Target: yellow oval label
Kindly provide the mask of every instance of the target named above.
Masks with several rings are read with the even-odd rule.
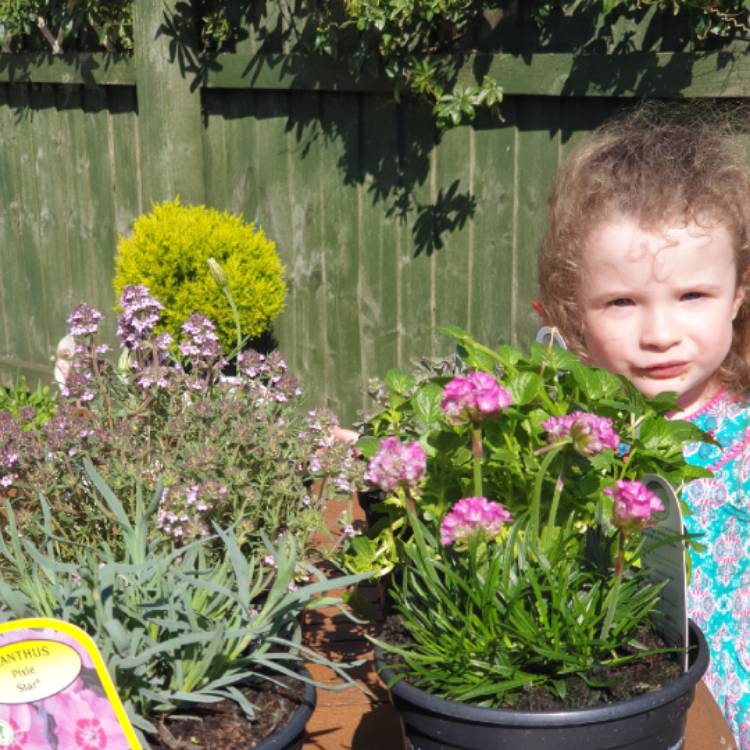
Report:
[[[82,670],[81,658],[74,648],[64,643],[47,640],[26,640],[9,644],[0,648],[0,704],[16,704],[29,703],[49,697],[59,692],[71,684]]]

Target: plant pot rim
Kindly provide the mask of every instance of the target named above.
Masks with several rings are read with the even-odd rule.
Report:
[[[395,697],[401,698],[424,709],[437,712],[445,716],[479,724],[524,727],[549,727],[600,723],[604,717],[608,720],[623,719],[645,713],[669,703],[693,688],[708,668],[709,656],[708,645],[701,630],[695,622],[689,620],[689,643],[696,648],[691,652],[692,662],[687,671],[661,689],[624,701],[591,707],[556,711],[516,711],[511,709],[491,708],[439,698],[402,680],[389,688]],[[386,684],[395,676],[384,664],[384,654],[380,646],[375,646],[375,661],[380,675]]]
[[[304,731],[307,723],[316,705],[316,689],[313,684],[306,682],[302,702],[293,714],[287,723],[277,729],[254,746],[255,750],[281,750],[291,745]],[[312,679],[308,670],[301,666],[299,670],[306,678]]]

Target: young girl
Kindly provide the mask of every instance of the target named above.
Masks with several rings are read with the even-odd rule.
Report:
[[[548,324],[557,326],[571,349],[591,363],[628,377],[646,396],[666,391],[677,392],[678,416],[690,420],[715,437],[719,445],[697,444],[683,446],[688,461],[714,471],[713,478],[692,481],[683,496],[693,513],[684,520],[688,532],[700,534],[705,551],[693,555],[693,571],[688,594],[688,613],[702,627],[710,647],[711,663],[705,681],[727,719],[742,750],[750,750],[750,429],[750,299],[745,290],[750,276],[750,166],[728,124],[687,119],[662,107],[648,106],[599,129],[570,155],[560,169],[550,200],[550,215],[539,263],[542,304]]]

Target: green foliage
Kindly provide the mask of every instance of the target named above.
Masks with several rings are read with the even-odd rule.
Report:
[[[488,75],[469,83],[458,80],[458,72],[476,47],[476,35],[495,33],[486,19],[495,16],[502,25],[517,12],[496,0],[320,0],[304,5],[286,0],[272,3],[286,19],[300,18],[300,30],[295,22],[285,23],[305,46],[348,62],[355,74],[381,69],[393,83],[396,97],[406,90],[430,100],[439,126],[452,126],[474,118],[478,107],[497,108],[502,101],[504,84]],[[7,33],[6,44],[24,48],[75,43],[82,49],[103,45],[110,50],[133,50],[132,0],[71,0],[65,3],[48,0],[0,0],[0,36]],[[750,1],[741,0],[602,0],[584,5],[577,0],[540,0],[524,10],[523,24],[538,22],[538,34],[543,37],[559,16],[572,17],[599,12],[601,29],[613,28],[621,14],[637,14],[653,6],[680,19],[694,43],[746,35],[750,28]],[[256,24],[265,14],[270,1],[254,4],[239,4],[230,0],[205,0],[199,5],[201,50],[204,61],[247,35],[246,26]],[[177,4],[176,17],[169,22],[175,29],[193,21],[181,16],[194,13],[193,4]],[[41,33],[36,19],[44,18],[47,31]]]
[[[496,11],[500,4],[493,0],[346,0],[343,17],[337,13],[339,3],[329,0],[316,6],[315,48],[320,52],[349,59],[355,72],[360,73],[377,60],[388,78],[393,81],[396,97],[403,89],[424,97],[433,102],[433,111],[440,126],[453,126],[474,118],[478,107],[496,107],[503,99],[503,82],[484,74],[481,83],[467,84],[458,80],[458,72],[474,46],[473,32],[483,25],[485,13]],[[604,0],[600,5],[604,27],[616,22],[612,10],[628,11],[655,5],[686,17],[696,41],[712,37],[725,37],[750,31],[750,2],[743,0],[720,2],[716,0],[638,0],[635,4],[626,0]],[[579,3],[572,0],[547,0],[533,4],[531,16],[541,20],[559,12],[574,16],[582,10]]]
[[[227,275],[227,288],[236,304],[242,335],[252,338],[260,337],[282,310],[286,291],[282,265],[273,242],[268,239],[260,227],[246,224],[242,217],[202,206],[183,206],[177,201],[155,204],[151,212],[137,218],[130,238],[120,237],[115,263],[114,288],[118,298],[126,285],[143,284],[165,306],[159,330],[168,332],[176,339],[182,325],[195,311],[204,314],[217,325],[223,349],[228,352],[235,345],[236,327],[233,311],[223,290],[212,277],[207,262],[209,258],[215,258]]]
[[[621,582],[585,563],[588,536],[575,530],[568,521],[541,554],[524,530],[528,517],[522,514],[510,530],[489,544],[474,538],[465,551],[442,547],[418,518],[411,517],[416,542],[407,548],[400,584],[393,591],[402,626],[413,642],[403,648],[379,643],[386,651],[399,657],[388,669],[438,697],[496,707],[512,705],[523,688],[536,683],[564,698],[565,678],[576,675],[585,681],[602,683],[602,668],[615,666],[650,652],[642,647],[627,655],[623,651],[635,627],[657,606],[660,587],[648,583],[636,569]],[[641,550],[639,543],[631,552],[631,560],[638,560]],[[606,627],[608,612],[615,627]]]
[[[15,418],[19,419],[24,428],[40,427],[47,422],[54,416],[57,406],[56,394],[50,391],[49,387],[40,384],[32,391],[24,377],[19,377],[14,384],[7,386],[0,386],[0,412],[7,411]]]
[[[132,11],[132,0],[68,0],[64,2],[53,0],[0,0],[0,40],[11,47],[29,49],[46,48],[58,53],[69,45],[75,48],[94,46],[102,46],[109,50],[132,50],[133,44]]]
[[[383,384],[373,390],[380,407],[366,422],[362,453],[370,458],[381,439],[394,434],[404,441],[418,441],[428,456],[429,470],[420,487],[416,506],[424,522],[438,522],[456,500],[473,494],[474,472],[471,449],[471,425],[449,425],[440,407],[444,384],[459,370],[481,370],[497,374],[502,385],[510,391],[514,403],[499,416],[483,422],[484,456],[482,470],[484,495],[502,503],[514,517],[527,510],[536,478],[543,474],[541,506],[549,508],[555,493],[555,476],[564,475],[566,479],[558,501],[559,519],[575,511],[583,524],[594,524],[610,506],[603,489],[618,479],[636,480],[648,474],[660,474],[679,491],[686,481],[711,474],[686,463],[681,452],[685,442],[712,440],[691,423],[663,418],[675,405],[671,393],[649,400],[624,378],[600,369],[590,368],[566,351],[534,344],[528,356],[508,345],[494,350],[480,344],[459,328],[442,329],[457,340],[460,359],[416,376],[391,370]],[[559,454],[548,469],[542,468],[548,454],[537,452],[548,444],[541,423],[551,416],[567,415],[577,409],[611,418],[615,429],[629,449],[627,456],[606,452],[589,460],[573,452]],[[411,541],[404,500],[393,492],[371,508],[380,518],[369,532],[369,543],[361,542],[344,553],[343,564],[350,570],[378,569],[384,574],[403,561],[403,546]]]
[[[728,37],[738,33],[745,34],[750,30],[750,3],[746,0],[638,0],[638,6],[656,6],[667,11],[671,11],[673,15],[684,14],[688,16],[694,36],[698,40],[704,40],[710,37]],[[603,11],[608,12],[618,7],[627,7],[627,0],[603,0]]]
[[[284,535],[264,552],[273,559],[273,564],[263,561],[263,551],[246,558],[239,549],[233,530],[215,527],[215,538],[198,540],[181,548],[165,548],[154,543],[153,529],[161,492],[160,487],[146,503],[138,487],[131,515],[90,464],[86,465],[86,475],[90,504],[106,515],[122,540],[119,553],[106,544],[86,548],[60,539],[53,545],[50,508],[42,497],[44,543],[36,545],[20,535],[12,509],[6,505],[7,523],[0,538],[0,621],[26,617],[51,617],[70,622],[85,630],[99,646],[130,718],[142,737],[155,734],[161,716],[226,698],[236,701],[252,720],[254,709],[238,689],[249,680],[267,680],[284,675],[304,679],[295,669],[303,660],[327,665],[346,681],[333,689],[353,684],[344,664],[332,662],[300,644],[300,612],[306,607],[340,605],[330,590],[358,581],[357,577],[329,581],[315,566],[299,562],[293,538]],[[68,546],[75,563],[65,562],[54,552],[61,543]],[[219,544],[222,553],[217,560],[210,546]],[[297,586],[301,569],[308,582]]]
[[[323,4],[327,11],[319,12],[315,41],[317,51],[332,54],[338,53],[339,37],[354,34],[356,43],[350,58],[356,72],[362,73],[377,59],[388,78],[394,82],[396,97],[403,89],[430,99],[439,126],[458,125],[465,118],[472,120],[479,106],[493,107],[502,101],[502,87],[492,77],[485,75],[480,84],[465,85],[456,80],[456,62],[440,56],[459,51],[467,52],[471,47],[471,31],[486,9],[493,7],[497,3],[485,0],[347,0],[344,19],[336,20],[330,4]]]
[[[306,9],[314,18],[314,46],[318,51],[335,55],[354,38],[355,54],[350,56],[348,49],[342,54],[360,70],[374,53],[396,86],[429,96],[434,102],[438,117],[450,124],[463,114],[471,118],[475,107],[500,102],[503,87],[488,77],[479,85],[464,87],[456,85],[452,79],[454,68],[423,57],[471,49],[471,29],[481,22],[484,12],[494,12],[500,4],[495,0],[346,0],[342,7],[340,0],[320,0]],[[0,38],[8,34],[15,48],[36,48],[55,44],[83,49],[101,46],[113,51],[133,50],[132,0],[0,0]],[[750,27],[750,4],[745,0],[602,0],[598,3],[606,26],[608,15],[620,9],[627,12],[651,6],[686,18],[696,41],[746,33]],[[205,0],[200,5],[202,46],[205,54],[211,54],[242,37],[242,23],[247,23],[252,11],[229,0]],[[539,0],[531,11],[536,18],[543,19],[559,11],[574,14],[577,10],[575,0]],[[282,11],[291,17],[297,8],[288,0],[280,3]],[[49,35],[40,31],[38,18],[43,19]]]
[[[110,52],[133,52],[133,0],[4,0],[0,0],[0,42],[14,50],[52,49],[56,54],[71,48],[75,50],[88,50],[102,47]],[[227,15],[229,0],[204,0],[201,4],[201,41],[205,51],[213,51],[234,40],[239,31]],[[178,4],[178,11],[193,13],[193,4]]]

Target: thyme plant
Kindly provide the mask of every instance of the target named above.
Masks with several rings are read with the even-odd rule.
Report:
[[[72,541],[92,543],[103,537],[114,546],[119,542],[117,532],[92,504],[82,474],[83,458],[88,458],[127,506],[139,481],[149,493],[161,482],[162,490],[155,531],[166,542],[185,542],[211,534],[212,523],[233,527],[243,550],[263,548],[262,534],[273,540],[284,531],[292,534],[304,551],[313,532],[321,527],[322,496],[329,491],[347,494],[361,469],[351,447],[335,443],[330,434],[336,418],[326,411],[306,412],[301,403],[301,389],[278,351],[266,355],[250,350],[241,352],[234,375],[227,375],[216,328],[205,316],[193,315],[183,324],[181,340],[173,341],[169,333],[156,334],[162,306],[143,286],[130,286],[123,291],[118,329],[122,350],[116,365],[107,358],[109,347],[96,339],[102,315],[83,302],[70,315],[69,324],[76,346],[55,415],[43,425],[29,429],[33,416],[29,409],[17,417],[0,411],[0,497],[9,499],[22,527],[34,533],[38,492],[47,497],[56,534]]]

